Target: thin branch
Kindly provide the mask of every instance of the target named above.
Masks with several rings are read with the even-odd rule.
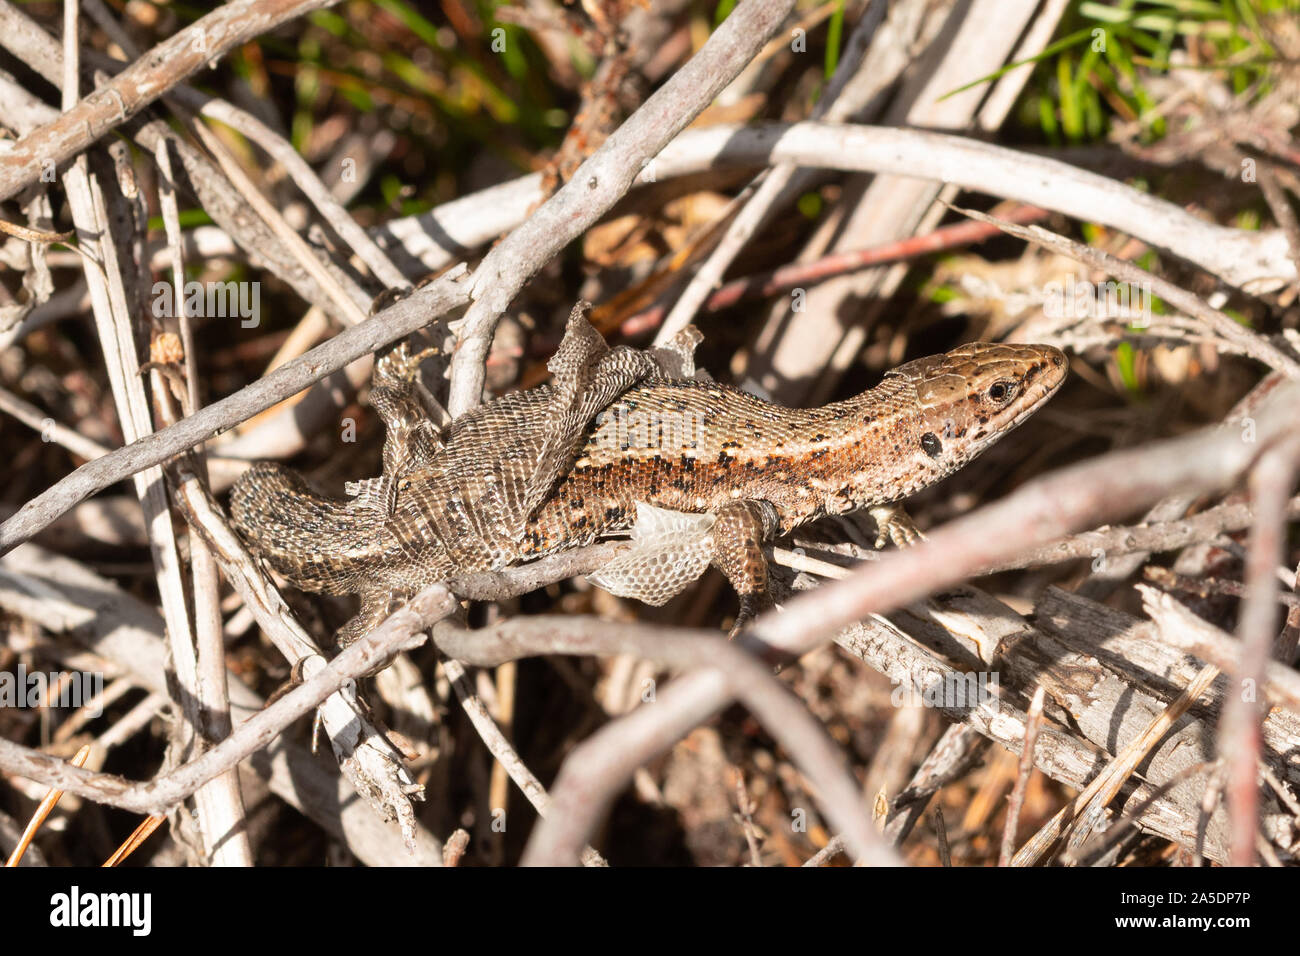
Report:
[[[226,680],[225,649],[217,567],[207,546],[191,536],[190,562],[193,597],[195,653],[194,690],[194,726],[204,746],[228,737],[232,729],[229,694]],[[232,768],[196,791],[195,800],[205,851],[215,866],[251,866],[253,862],[237,768]],[[184,354],[184,410],[191,413],[201,405],[192,318],[180,293],[184,285],[184,261],[182,256],[178,204],[176,200],[169,145],[160,141],[155,158],[163,175],[159,185],[159,204],[172,254],[172,278],[175,300],[182,303],[177,317]],[[174,423],[178,410],[157,369],[152,372],[156,410],[167,424]],[[198,475],[189,473],[179,493],[194,493],[198,485]],[[200,470],[206,466],[201,451],[195,458]]]
[[[40,409],[0,387],[0,410],[40,433],[43,440],[56,442],[74,454],[90,460],[102,457],[110,453],[110,449],[45,415]]]
[[[56,120],[21,137],[7,154],[5,164],[0,167],[0,201],[8,199],[39,179],[45,164],[61,165],[119,125],[126,122],[174,86],[222,57],[230,50],[292,18],[332,5],[337,0],[232,0],[161,42],[102,88],[70,106]],[[64,68],[76,75],[76,64]]]
[[[1100,821],[1106,807],[1139,765],[1152,751],[1164,736],[1210,686],[1219,673],[1217,668],[1209,664],[1198,672],[1182,693],[1151,721],[1149,725],[1118,752],[1109,765],[1035,834],[1010,861],[1009,865],[1017,867],[1031,866],[1043,858],[1062,837],[1068,834],[1070,850],[1076,852]]]
[[[815,783],[827,813],[846,838],[855,855],[878,866],[901,863],[872,825],[856,784],[822,727],[761,663],[715,632],[659,628],[560,616],[540,618],[517,618],[474,632],[460,632],[445,628],[435,630],[435,640],[446,655],[487,667],[521,656],[544,654],[632,654],[670,666],[702,668],[658,691],[654,701],[607,725],[576,748],[565,763],[552,790],[551,812],[538,824],[525,853],[525,864],[573,863],[618,789],[642,765],[732,698],[746,705]],[[703,691],[721,690],[725,696],[706,712],[674,706],[673,701],[692,701]]]
[[[1147,617],[1162,625],[1159,632],[1162,640],[1240,679],[1242,672],[1242,647],[1231,634],[1221,630],[1177,601],[1173,597],[1146,584],[1138,584]],[[1264,674],[1257,686],[1270,703],[1300,713],[1300,673],[1276,661],[1266,661]]]
[[[1284,555],[1286,532],[1285,502],[1293,487],[1300,462],[1300,435],[1265,452],[1250,479],[1251,494],[1256,514],[1245,565],[1246,596],[1242,604],[1237,628],[1240,650],[1235,692],[1227,694],[1220,730],[1219,751],[1227,761],[1227,801],[1231,832],[1231,863],[1239,867],[1254,864],[1255,838],[1258,828],[1258,801],[1257,768],[1261,750],[1259,709],[1257,688],[1262,687],[1276,632],[1278,581],[1274,571]]]
[[[486,357],[497,321],[526,281],[566,245],[593,224],[627,192],[639,172],[752,60],[794,7],[794,0],[742,0],[708,39],[704,46],[633,114],[577,170],[570,181],[491,251],[474,275],[472,304],[458,328],[459,346],[453,358],[448,408],[454,417],[477,405],[482,398]]]
[[[697,269],[656,335],[655,345],[663,345],[689,323],[720,283],[731,263],[774,211],[793,198],[793,191],[789,188],[799,169],[795,164],[784,163],[765,170],[748,188],[753,190],[705,262]],[[811,119],[832,122],[844,121],[861,105],[854,96],[844,96],[850,80],[864,63],[865,54],[887,10],[886,3],[871,3],[863,14],[844,47],[844,52],[827,89],[813,107]]]
[[[1019,819],[1030,777],[1034,768],[1034,750],[1042,720],[1046,694],[1045,688],[1040,685],[1036,690],[1027,713],[1023,748],[1021,752],[1016,782],[1009,800],[998,863],[1002,867],[1009,866],[1014,853]]]
[[[1128,283],[1145,287],[1180,310],[1202,322],[1209,331],[1240,352],[1293,379],[1300,379],[1300,363],[1274,346],[1271,342],[1220,311],[1209,306],[1198,297],[1132,263],[1090,246],[1069,239],[1036,225],[1020,226],[977,211],[953,206],[955,210],[978,221],[997,225],[1009,234],[1070,257]]]
[[[787,161],[807,166],[888,174],[946,182],[967,189],[1051,209],[1081,220],[1101,223],[1165,249],[1234,285],[1252,291],[1271,289],[1297,278],[1285,235],[1279,230],[1250,232],[1203,221],[1174,204],[1105,177],[1056,160],[959,136],[863,125],[804,122],[793,124],[758,123],[746,126],[722,125],[682,134],[655,159],[654,177],[661,179],[728,162],[758,165]]]
[[[1194,544],[1215,541],[1225,534],[1249,528],[1254,520],[1252,506],[1246,502],[1232,502],[1218,505],[1190,517],[1131,525],[1117,525],[1081,532],[1033,549],[989,568],[985,574],[1051,565],[1074,560],[1104,558],[1111,560],[1136,554],[1145,555],[1179,550]],[[843,577],[844,569],[819,560],[809,555],[796,555],[785,549],[773,548],[773,555],[778,562],[799,570],[807,570],[825,577]],[[806,551],[822,551],[851,557],[859,561],[878,561],[883,553],[847,542],[834,544],[806,540],[796,537],[795,542]],[[1288,520],[1300,520],[1300,495],[1287,501],[1286,512]]]
[[[458,281],[465,272],[454,270],[365,321],[350,328],[243,389],[166,428],[131,443],[81,467],[27,503],[0,526],[0,555],[26,540],[88,496],[205,441],[298,392],[349,363],[427,325],[446,312],[468,300],[468,286]]]
[[[545,788],[520,757],[469,683],[463,664],[453,658],[442,661],[443,670],[460,700],[463,709],[498,765],[503,767],[541,817],[545,817],[551,807],[551,799]],[[585,845],[580,856],[585,866],[609,866],[603,857],[592,847]],[[446,621],[435,627],[434,636],[453,626]]]
[[[422,632],[456,609],[456,600],[439,584],[423,590],[377,628],[341,652],[330,664],[305,679],[301,684],[254,715],[217,746],[175,770],[149,782],[136,783],[111,774],[95,773],[68,768],[63,762],[0,738],[0,770],[73,792],[90,800],[133,811],[152,814],[164,811],[192,794],[198,787],[273,742],[290,723],[309,712],[345,684],[382,666],[390,657],[424,640]]]

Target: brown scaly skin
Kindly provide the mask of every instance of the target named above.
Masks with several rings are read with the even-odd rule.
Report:
[[[787,409],[726,385],[647,374],[628,353],[594,351],[582,359],[588,369],[597,358],[626,374],[577,438],[554,478],[536,475],[536,463],[557,427],[552,410],[564,385],[502,396],[452,423],[441,447],[426,443],[410,455],[391,436],[412,432],[411,407],[399,394],[415,363],[389,362],[378,370],[389,406],[406,412],[390,424],[384,488],[364,500],[334,501],[313,493],[297,475],[277,465],[255,465],[231,493],[236,526],[278,572],[303,589],[362,596],[362,613],[340,632],[340,641],[354,640],[385,616],[395,601],[450,575],[503,567],[585,544],[631,526],[639,502],[674,511],[716,516],[704,546],[741,596],[741,623],[770,603],[761,543],[821,515],[869,509],[886,536],[903,545],[916,536],[896,503],[954,472],[1023,421],[1055,392],[1066,376],[1065,355],[1051,346],[974,343],[904,365],[856,398],[814,409]],[[634,581],[620,592],[661,603],[669,595]],[[541,503],[531,511],[522,504],[531,497]]]

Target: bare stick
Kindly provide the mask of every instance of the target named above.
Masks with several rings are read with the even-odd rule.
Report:
[[[1191,593],[1201,597],[1207,597],[1211,595],[1225,595],[1240,598],[1246,597],[1251,591],[1245,583],[1230,579],[1215,577],[1196,577],[1176,573],[1167,568],[1158,566],[1148,566],[1144,572],[1144,577],[1149,581],[1163,588]],[[1300,609],[1300,596],[1289,592],[1279,591],[1275,596],[1278,603],[1291,610]]]
[[[1237,630],[1241,648],[1235,691],[1227,695],[1220,728],[1219,751],[1227,761],[1227,801],[1231,834],[1231,863],[1236,866],[1253,865],[1258,819],[1257,769],[1260,753],[1260,714],[1256,690],[1264,684],[1265,671],[1273,644],[1278,585],[1274,571],[1283,556],[1286,536],[1285,501],[1291,491],[1300,462],[1300,435],[1266,452],[1251,477],[1251,493],[1257,519],[1252,529],[1245,568],[1247,594],[1242,604]]]
[[[998,863],[1002,867],[1009,866],[1014,852],[1019,819],[1030,777],[1034,768],[1033,754],[1042,718],[1046,695],[1045,688],[1040,685],[1036,690],[1027,713],[1023,747],[1020,757],[1016,783],[1009,800]]]
[[[623,196],[646,164],[711,101],[756,55],[794,7],[793,0],[742,0],[693,58],[667,81],[585,161],[566,185],[491,251],[476,272],[473,283],[473,302],[459,329],[460,344],[453,358],[449,409],[454,417],[479,404],[485,376],[484,364],[498,319],[527,280],[567,244],[595,222]]]
[[[298,233],[289,226],[279,211],[260,191],[213,132],[200,120],[190,117],[190,129],[207,148],[232,184],[239,190],[245,200],[292,253],[301,265],[330,296],[336,307],[344,316],[348,324],[355,325],[365,321],[368,303],[364,294],[354,284],[351,292],[331,273]]]
[[[5,864],[6,868],[17,868],[30,845],[36,833],[62,797],[64,790],[53,788],[43,797],[11,854]],[[70,766],[81,768],[90,755],[93,748],[89,745],[83,745],[69,762]]]
[[[936,834],[938,849],[941,865],[946,868],[951,867],[952,863],[948,844],[945,820],[941,806],[935,806],[932,817]]]
[[[1230,635],[1197,615],[1169,595],[1147,585],[1137,584],[1137,589],[1143,598],[1143,607],[1150,618],[1160,625],[1165,618],[1174,618],[1162,625],[1158,633],[1163,640],[1241,679],[1241,645]],[[1285,707],[1300,715],[1300,673],[1276,661],[1266,661],[1263,678],[1258,685],[1265,698],[1272,704]]]
[[[232,735],[201,756],[171,772],[147,783],[135,783],[113,775],[77,770],[36,751],[0,739],[0,770],[63,789],[95,801],[129,810],[151,814],[162,812],[192,794],[197,788],[271,742],[292,722],[310,711],[346,683],[381,666],[395,654],[424,640],[421,633],[456,608],[456,600],[439,584],[423,590],[377,628],[344,650],[326,666],[245,722]]]
[[[1248,502],[1232,502],[1219,505],[1193,516],[1133,525],[1118,525],[1082,532],[1031,550],[988,569],[990,573],[1049,565],[1079,559],[1115,558],[1179,550],[1193,544],[1214,541],[1226,533],[1243,530],[1253,524],[1253,510]],[[799,570],[806,570],[824,577],[843,577],[844,569],[807,555],[797,555],[785,549],[772,548],[776,561]],[[880,560],[880,552],[848,542],[833,544],[795,538],[801,548],[845,555],[861,561]],[[1286,503],[1287,520],[1300,519],[1300,495]]]
[[[959,721],[949,726],[915,772],[904,790],[893,799],[891,811],[885,827],[885,835],[896,845],[900,845],[923,815],[929,801],[940,788],[966,774],[987,750],[989,739],[982,735],[969,721]]]
[[[805,867],[815,868],[823,865],[835,857],[844,852],[846,846],[842,836],[836,835],[830,839],[826,845],[801,865]]]
[[[797,288],[804,287],[876,265],[890,264],[951,249],[958,246],[978,242],[999,232],[997,227],[980,223],[962,222],[939,228],[926,233],[874,245],[868,248],[828,254],[814,261],[789,264],[770,271],[727,282],[710,295],[699,307],[706,312],[720,311],[742,302],[770,297]],[[620,327],[624,336],[634,336],[663,322],[667,310],[664,304],[656,304],[624,320]],[[1039,207],[1020,204],[1006,215],[1011,221],[1026,222],[1046,218],[1050,213]],[[655,341],[663,341],[663,335],[658,333]]]
[[[443,670],[460,700],[462,707],[499,766],[503,767],[541,817],[550,811],[551,799],[544,786],[526,765],[500,729],[468,681],[464,666],[461,662],[453,659],[445,659],[442,663]],[[593,847],[585,846],[580,856],[585,866],[608,866],[607,862]],[[436,634],[452,626],[444,622],[434,629]]]
[[[1258,290],[1275,288],[1297,277],[1285,235],[1279,230],[1252,233],[1201,221],[1177,206],[1100,175],[1052,159],[953,135],[859,125],[806,122],[794,124],[725,125],[684,133],[655,159],[655,178],[662,178],[722,161],[793,162],[802,165],[891,174],[947,182],[958,186],[1051,209],[1082,220],[1099,222],[1169,251],[1238,287]]]
[[[56,120],[21,137],[6,155],[6,161],[0,168],[0,200],[10,199],[26,186],[37,181],[46,165],[61,165],[114,128],[130,119],[168,90],[221,57],[234,48],[292,18],[330,5],[337,0],[231,0],[153,48],[106,85],[70,107]],[[69,67],[75,77],[76,64]]]
[[[33,405],[4,389],[0,389],[0,410],[40,433],[43,440],[54,441],[73,453],[89,460],[98,458],[110,453],[110,449],[55,421]]]
[[[232,729],[226,672],[223,621],[220,607],[218,570],[210,551],[203,542],[192,536],[190,554],[196,659],[194,676],[196,731],[205,746],[226,738]],[[251,866],[253,862],[237,768],[232,768],[196,791],[195,800],[205,849],[210,860],[217,866]],[[183,409],[190,413],[199,407],[198,372],[191,316],[181,294],[184,284],[184,267],[177,200],[168,142],[161,140],[154,156],[163,175],[159,185],[159,203],[172,256],[173,301],[182,303],[178,319],[184,354],[185,391]],[[152,372],[156,407],[168,423],[173,423],[177,416],[174,402],[157,369]],[[190,472],[181,493],[194,493],[199,478]],[[196,458],[200,469],[204,466],[201,452]]]
[[[1156,717],[1146,729],[1121,749],[1112,762],[1032,837],[1011,860],[1009,865],[1018,867],[1031,866],[1046,855],[1062,836],[1069,830],[1069,849],[1076,851],[1100,821],[1105,808],[1136,768],[1177,721],[1210,686],[1219,673],[1217,667],[1205,666],[1175,700]]]
[[[1268,340],[1203,302],[1200,298],[1134,264],[1087,245],[1079,243],[1035,225],[1021,226],[975,211],[952,206],[955,210],[976,220],[997,225],[1009,234],[1038,244],[1053,251],[1059,252],[1127,282],[1147,287],[1179,309],[1204,323],[1208,330],[1238,351],[1294,379],[1300,379],[1300,364],[1274,346]]]
[[[720,689],[744,703],[787,750],[816,785],[827,812],[845,836],[855,855],[878,865],[900,863],[869,821],[856,783],[844,769],[835,746],[799,702],[758,661],[715,633],[612,623],[586,618],[551,616],[543,618],[517,618],[472,633],[438,628],[434,637],[445,654],[487,667],[523,655],[550,653],[587,654],[630,653],[670,665],[702,667],[656,694],[656,700],[607,725],[578,747],[566,762],[553,788],[551,811],[535,830],[525,854],[525,863],[572,863],[622,783],[642,764],[706,717],[690,707],[679,708],[673,701],[692,701],[705,688]],[[600,781],[598,786],[588,779],[589,773]]]
[[[797,166],[787,163],[768,169],[749,186],[754,190],[707,259],[690,279],[656,336],[655,343],[661,346],[690,322],[712,292],[720,283],[727,269],[779,202],[791,199],[789,187],[798,170]],[[816,120],[841,121],[848,118],[857,104],[853,98],[842,99],[845,89],[863,61],[863,56],[884,16],[887,6],[883,3],[870,3],[848,39],[844,53],[827,89],[814,106],[811,117]]]
[[[335,198],[310,166],[286,140],[251,114],[223,100],[209,97],[189,87],[177,87],[172,95],[180,102],[206,116],[219,120],[248,137],[280,163],[330,226],[350,246],[379,282],[387,288],[407,288],[411,284],[388,256]]]
[[[204,408],[176,424],[149,435],[85,465],[27,503],[0,526],[0,555],[26,540],[87,496],[205,441],[307,387],[345,365],[427,325],[448,310],[468,300],[468,288],[457,281],[464,272],[454,270],[397,303],[278,368],[250,386]]]

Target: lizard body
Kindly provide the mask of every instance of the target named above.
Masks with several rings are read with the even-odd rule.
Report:
[[[974,344],[906,364],[857,397],[815,409],[787,409],[726,385],[669,375],[694,375],[689,352],[697,337],[666,355],[606,347],[577,310],[552,367],[556,383],[500,397],[455,420],[440,437],[414,402],[409,386],[417,362],[404,353],[377,364],[373,402],[388,426],[383,477],[364,483],[354,500],[333,500],[315,493],[297,473],[272,463],[254,466],[231,492],[234,524],[280,574],[306,590],[362,596],[362,612],[338,634],[343,644],[360,636],[388,613],[394,601],[456,574],[500,568],[585,544],[631,528],[636,548],[591,578],[610,591],[660,605],[714,563],[742,596],[739,625],[770,602],[761,543],[823,514],[869,509],[882,533],[902,545],[916,536],[895,503],[951,474],[1025,419],[1055,392],[1067,373],[1064,355],[1052,346]]]

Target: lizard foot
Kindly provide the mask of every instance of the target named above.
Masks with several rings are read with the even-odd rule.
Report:
[[[870,508],[868,512],[878,526],[878,535],[874,543],[875,549],[881,549],[890,540],[898,548],[908,547],[926,538],[917,528],[901,506],[890,505]]]
[[[760,615],[776,606],[769,593],[765,592],[752,592],[740,595],[740,608],[733,624],[728,633],[728,640],[733,640]]]
[[[419,365],[427,358],[441,352],[438,346],[430,346],[417,352],[412,353],[409,343],[404,340],[377,359],[372,378],[373,384],[378,387],[389,384],[400,385],[413,381],[418,373]]]

